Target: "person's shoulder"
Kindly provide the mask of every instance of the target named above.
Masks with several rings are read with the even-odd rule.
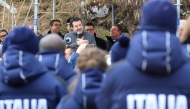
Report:
[[[111,36],[107,36],[106,34],[106,38],[109,39],[111,38]]]
[[[49,34],[53,33],[49,30],[47,33],[48,34]]]
[[[95,37],[96,41],[98,41],[103,43],[107,42],[101,38],[97,37]]]
[[[64,39],[64,35],[60,32],[57,34],[63,39]]]
[[[93,37],[93,35],[89,33],[84,31],[84,33],[83,31],[84,36]]]
[[[70,32],[66,32],[62,35],[65,35]]]

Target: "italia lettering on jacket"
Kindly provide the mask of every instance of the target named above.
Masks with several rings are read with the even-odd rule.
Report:
[[[48,109],[47,102],[47,100],[45,99],[7,99],[5,100],[0,100],[0,109]]]
[[[187,99],[185,95],[177,95],[171,94],[167,95],[163,94],[155,95],[157,94],[130,94],[126,96],[127,109],[188,109],[188,104]]]

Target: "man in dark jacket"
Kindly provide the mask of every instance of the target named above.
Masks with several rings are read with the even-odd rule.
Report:
[[[105,50],[106,50],[106,42],[102,39],[96,36],[95,29],[95,27],[93,23],[91,22],[89,22],[85,24],[85,31],[93,35],[94,35],[94,36],[96,43],[97,47],[102,49]]]
[[[55,108],[59,101],[61,97],[65,95],[67,92],[65,88],[62,85],[52,74],[48,73],[48,71],[45,66],[44,66],[35,58],[35,54],[37,53],[39,49],[38,48],[39,42],[37,37],[33,31],[27,27],[17,27],[14,29],[8,34],[4,41],[3,46],[3,57],[2,62],[0,68],[1,79],[0,84],[0,107],[3,109],[15,109],[13,108],[22,109],[32,109],[36,108],[41,109],[55,109]]]
[[[64,35],[61,34],[60,30],[62,25],[60,20],[51,20],[49,26],[50,29],[47,34],[57,34],[63,39],[64,39]]]
[[[177,24],[177,11],[175,5],[171,1],[167,0],[150,0],[142,7],[142,16],[140,24],[140,28],[134,36],[129,48],[127,56],[127,60],[112,70],[101,90],[96,100],[98,109],[139,109],[137,108],[146,109],[172,109],[170,108],[179,109],[190,109],[190,91],[188,91],[190,88],[190,80],[189,82],[190,74],[190,66],[185,60],[181,51],[179,40],[176,36]]]

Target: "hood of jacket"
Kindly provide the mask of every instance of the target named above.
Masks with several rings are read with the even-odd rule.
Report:
[[[37,54],[39,54],[39,58],[38,56],[39,61],[47,67],[50,72],[50,73],[55,74],[59,76],[65,80],[68,81],[71,77],[75,75],[75,73],[72,67],[65,58],[63,52],[48,50],[43,50],[45,51],[41,51]]]
[[[142,10],[142,17],[140,23],[140,28],[142,28],[148,30],[160,30],[172,32],[176,32],[177,28],[177,10],[173,3],[172,4],[170,0],[150,0],[145,4],[143,5]]]
[[[41,75],[47,72],[47,70],[45,66],[41,65],[37,59],[35,58],[34,54],[28,53],[30,52],[25,52],[21,50],[17,49],[17,47],[16,46],[12,46],[8,48],[7,49],[3,54],[3,58],[2,60],[0,69],[2,73],[1,74],[1,81],[2,81],[6,84],[13,86],[18,86],[23,85],[29,83],[29,82],[34,80]],[[32,63],[31,61],[32,59]]]
[[[96,68],[90,68],[92,69],[88,69],[82,72],[79,78],[79,80],[74,93],[73,98],[77,103],[78,104],[84,108],[87,109],[96,109],[96,106],[94,101],[97,93],[98,93],[99,90],[102,82],[104,78],[104,71],[100,69]]]
[[[127,57],[128,62],[138,69],[144,72],[154,74],[169,74],[173,72],[183,64],[185,63],[185,60],[182,54],[180,46],[179,39],[176,37],[177,15],[176,9],[174,5],[168,1],[164,0],[150,0],[145,4],[143,8],[143,15],[141,21],[141,27],[136,33],[134,36],[129,49]]]

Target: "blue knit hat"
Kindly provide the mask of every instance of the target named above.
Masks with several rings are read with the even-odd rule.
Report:
[[[25,26],[21,26],[19,27],[15,27],[6,37],[3,43],[3,52],[2,50],[3,54],[9,47],[13,47],[13,46],[19,49],[20,50],[24,50],[22,51],[29,52],[35,54],[38,52],[39,48],[39,41],[36,35],[32,30]]]
[[[121,34],[120,37],[119,37],[117,42],[112,46],[111,51],[111,63],[113,63],[125,58],[127,53],[128,48],[130,40],[125,34]]]

